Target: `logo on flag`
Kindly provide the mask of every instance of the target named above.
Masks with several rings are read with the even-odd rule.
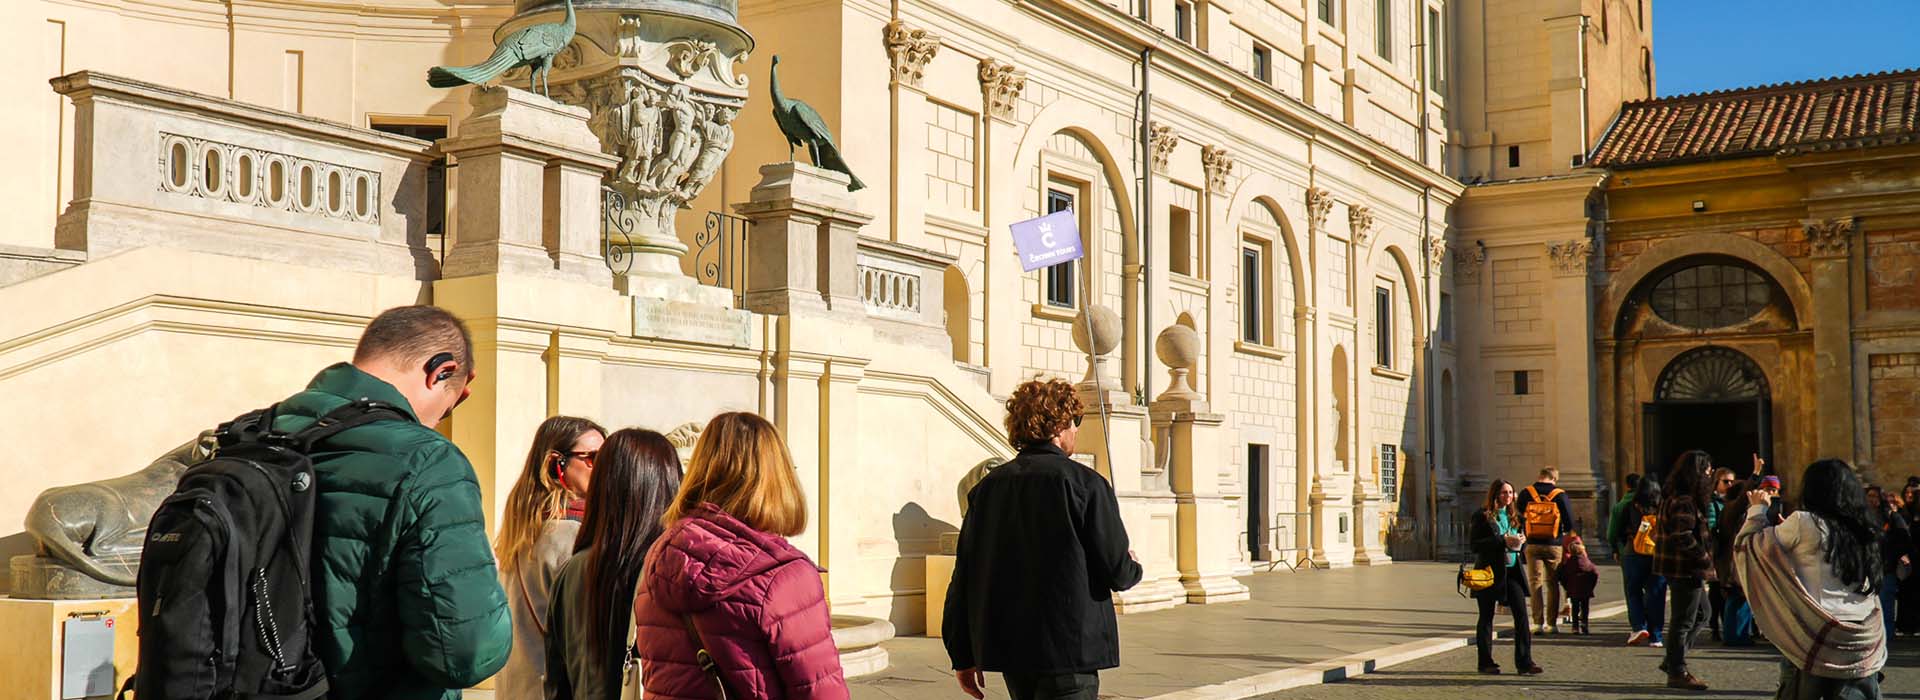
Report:
[[[1023,269],[1028,272],[1046,267],[1079,259],[1083,256],[1080,233],[1073,210],[1067,209],[1040,217],[1012,224],[1010,228]]]

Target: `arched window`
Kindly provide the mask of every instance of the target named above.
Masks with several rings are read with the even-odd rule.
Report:
[[[1718,261],[1679,268],[1655,283],[1649,296],[1650,306],[1661,319],[1684,328],[1707,329],[1728,327],[1750,320],[1775,300],[1775,287],[1762,273],[1747,267]]]

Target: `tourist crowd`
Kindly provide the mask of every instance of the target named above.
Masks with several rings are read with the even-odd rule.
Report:
[[[1898,495],[1862,482],[1851,465],[1826,459],[1805,468],[1796,505],[1782,494],[1782,481],[1755,454],[1750,479],[1716,465],[1708,453],[1696,450],[1683,454],[1666,474],[1627,475],[1623,495],[1609,510],[1605,539],[1619,563],[1629,626],[1626,645],[1664,647],[1659,667],[1670,688],[1703,691],[1710,686],[1691,672],[1687,657],[1703,627],[1723,646],[1752,646],[1761,634],[1781,651],[1779,699],[1876,698],[1890,638],[1920,631],[1920,602],[1907,603],[1920,584],[1902,587],[1912,570],[1915,544],[1909,524],[1920,511],[1920,477],[1911,478]],[[1514,620],[1514,662],[1520,675],[1543,674],[1531,655],[1535,636],[1559,633],[1562,618],[1579,634],[1587,634],[1586,611],[1596,577],[1553,468],[1545,468],[1535,483],[1516,493],[1513,484],[1494,480],[1469,532],[1478,576],[1461,573],[1480,609],[1476,639],[1481,673],[1502,673],[1493,655],[1493,620],[1498,607],[1510,609]],[[1573,603],[1563,611],[1556,606],[1562,589]]]

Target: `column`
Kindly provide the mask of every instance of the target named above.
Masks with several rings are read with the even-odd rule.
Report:
[[[1020,97],[1027,83],[1027,74],[1008,63],[987,57],[978,63],[983,102],[982,165],[979,171],[985,174],[983,207],[989,213],[984,294],[985,318],[985,359],[989,372],[989,392],[995,396],[1007,396],[1022,379],[1023,355],[1022,322],[1030,312],[1022,302],[1021,270],[1010,235],[1004,235],[1007,226],[1024,217],[1021,195],[1028,181],[1021,173],[1010,172],[1015,165],[1022,128],[1015,122]]]
[[[1605,476],[1597,471],[1593,442],[1594,408],[1594,369],[1590,267],[1594,252],[1594,240],[1584,237],[1547,244],[1552,271],[1547,287],[1545,314],[1550,328],[1554,357],[1551,366],[1548,428],[1552,435],[1548,453],[1551,464],[1559,468],[1561,475],[1559,484],[1571,498],[1577,518],[1584,523],[1601,523],[1609,512],[1604,485]]]
[[[885,44],[893,70],[890,88],[891,102],[891,162],[892,174],[887,185],[890,193],[889,240],[899,242],[900,231],[921,231],[925,216],[926,190],[922,183],[927,169],[926,128],[931,110],[922,87],[923,71],[942,46],[940,36],[897,19],[885,25]]]
[[[1231,535],[1239,530],[1230,496],[1222,489],[1218,465],[1225,438],[1224,416],[1211,411],[1209,403],[1189,385],[1192,368],[1204,351],[1198,332],[1186,326],[1174,323],[1159,334],[1155,347],[1160,360],[1169,368],[1169,386],[1150,406],[1157,455],[1165,455],[1177,508],[1178,571],[1186,602],[1204,604],[1246,600],[1249,596],[1247,587],[1231,577],[1241,561],[1241,544]]]

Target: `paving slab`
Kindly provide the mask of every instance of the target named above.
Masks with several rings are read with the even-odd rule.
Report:
[[[1474,602],[1456,594],[1453,581],[1457,563],[1399,562],[1390,566],[1257,574],[1240,579],[1252,589],[1249,601],[1211,605],[1185,605],[1166,610],[1120,617],[1122,667],[1102,673],[1102,698],[1234,698],[1355,675],[1463,646],[1477,618]],[[940,639],[903,636],[885,644],[893,660],[888,670],[852,682],[854,700],[962,698]],[[1618,568],[1603,564],[1594,614],[1618,613],[1621,591]],[[999,676],[989,674],[989,698],[1007,698]]]

